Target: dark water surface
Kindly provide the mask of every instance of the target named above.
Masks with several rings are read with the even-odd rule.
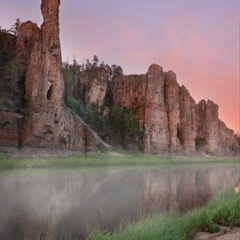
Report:
[[[111,229],[132,219],[172,209],[179,211],[186,211],[204,204],[215,196],[221,189],[233,189],[240,174],[240,164],[218,164],[210,165],[204,164],[197,166],[174,166],[162,168],[158,167],[115,168],[98,168],[91,170],[82,168],[62,170],[32,170],[10,171],[0,171],[0,238],[9,240],[60,239],[63,233],[76,232],[81,239],[97,227]]]

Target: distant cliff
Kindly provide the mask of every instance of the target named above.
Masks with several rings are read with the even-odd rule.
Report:
[[[98,147],[108,147],[88,125],[76,114],[64,105],[64,86],[62,68],[61,49],[59,35],[59,10],[60,0],[42,0],[41,10],[44,20],[40,28],[35,24],[29,21],[21,25],[16,39],[11,35],[7,35],[1,38],[0,46],[5,56],[9,51],[10,63],[4,67],[9,70],[9,74],[0,70],[1,81],[5,81],[6,88],[1,89],[0,108],[0,150],[15,151],[19,150],[27,154],[62,154],[92,152],[96,152]],[[214,155],[224,155],[235,154],[239,151],[239,147],[236,135],[218,118],[218,106],[210,100],[202,100],[197,105],[185,86],[179,86],[176,79],[176,74],[172,71],[164,72],[161,66],[154,64],[149,67],[147,74],[122,76],[122,74],[116,75],[110,79],[108,71],[103,66],[82,71],[76,76],[67,94],[71,95],[75,99],[80,99],[87,109],[94,103],[98,108],[97,113],[99,118],[106,119],[111,117],[111,121],[118,121],[111,109],[117,107],[131,113],[131,118],[138,122],[142,137],[133,135],[127,138],[122,135],[129,133],[134,124],[128,126],[129,130],[124,127],[120,121],[115,126],[104,133],[106,135],[116,130],[116,126],[123,127],[121,133],[122,143],[130,145],[132,141],[137,141],[142,147],[144,153],[152,155],[194,155],[198,153],[204,153]],[[111,138],[104,136],[105,140],[112,143]],[[125,123],[128,115],[122,114]],[[10,60],[15,58],[16,67]],[[2,53],[0,61],[4,62]]]
[[[82,97],[86,104],[94,103],[92,95],[95,95],[95,103],[101,103],[100,106],[104,108],[104,102],[109,100],[106,93],[112,97],[111,101],[113,106],[119,106],[123,109],[129,110],[133,118],[137,120],[141,131],[143,132],[143,139],[139,140],[143,148],[144,153],[152,155],[193,155],[197,154],[226,155],[238,153],[239,149],[237,138],[233,130],[229,129],[219,118],[218,113],[218,105],[209,100],[201,100],[197,105],[185,86],[179,86],[176,79],[176,75],[173,71],[164,72],[161,66],[154,64],[149,67],[147,74],[137,75],[116,76],[107,86],[108,78],[104,71],[99,68],[91,71],[85,71],[76,78],[74,88],[75,94],[78,98]],[[100,97],[99,92],[102,93]]]
[[[202,100],[197,105],[185,86],[181,86],[177,83],[175,73],[171,71],[163,73],[163,69],[159,66],[153,63],[145,75],[132,75],[115,78],[112,85],[114,103],[130,110],[137,118],[141,129],[144,133],[143,146],[144,152],[148,154],[164,154],[177,155],[181,154],[192,155],[198,153],[196,152],[217,155],[225,155],[233,153],[239,148],[236,135],[234,135],[234,131],[229,129],[218,117],[218,105],[209,100]]]

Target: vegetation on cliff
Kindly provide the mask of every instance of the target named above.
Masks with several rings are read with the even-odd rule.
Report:
[[[17,65],[15,59],[15,54],[16,36],[13,35],[7,32],[3,31],[0,30],[0,86],[1,84],[0,93],[0,109],[6,107],[10,109],[12,108],[12,104],[14,95],[14,84],[16,80],[17,76]]]
[[[86,63],[81,64],[80,66],[74,58],[73,63],[63,62],[63,75],[65,88],[64,99],[65,104],[69,107],[84,120],[87,124],[90,124],[94,131],[98,133],[103,140],[115,146],[130,150],[136,150],[140,148],[140,141],[142,137],[142,133],[139,128],[138,122],[131,116],[129,111],[118,106],[114,106],[111,98],[111,94],[107,93],[102,106],[99,106],[98,102],[89,104],[85,101],[84,97],[76,98],[74,94],[74,82],[81,74],[86,72],[90,74],[94,69],[98,71],[103,68],[107,71],[108,85],[115,77],[123,75],[123,71],[121,67],[114,64],[110,66],[102,62],[98,67],[98,58],[94,55],[92,64],[87,58]]]

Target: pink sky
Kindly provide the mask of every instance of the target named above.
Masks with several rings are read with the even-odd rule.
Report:
[[[199,1],[185,0],[171,0],[167,1],[155,0],[123,0],[119,1],[107,0],[62,0],[60,16],[60,23],[63,60],[72,60],[75,55],[79,63],[86,58],[92,59],[95,54],[105,63],[121,65],[125,74],[137,73],[146,73],[150,64],[156,63],[162,66],[164,71],[173,70],[177,75],[179,84],[186,86],[196,102],[202,99],[210,99],[219,105],[219,115],[229,128],[239,131],[239,38],[240,0],[203,0]],[[40,24],[42,20],[40,12],[40,0],[21,0],[21,6],[18,0],[1,0],[0,17],[0,27],[10,28],[18,16],[22,21],[31,20]]]

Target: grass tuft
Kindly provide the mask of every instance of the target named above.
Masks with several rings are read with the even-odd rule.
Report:
[[[97,231],[91,234],[86,240],[152,240],[158,239],[165,240],[192,240],[197,231],[206,231],[212,233],[220,231],[218,224],[233,227],[240,226],[240,194],[236,194],[232,192],[228,192],[224,191],[219,193],[219,195],[211,202],[207,206],[193,210],[181,216],[172,212],[150,218],[134,223],[130,223],[125,229],[119,228],[113,233]]]

